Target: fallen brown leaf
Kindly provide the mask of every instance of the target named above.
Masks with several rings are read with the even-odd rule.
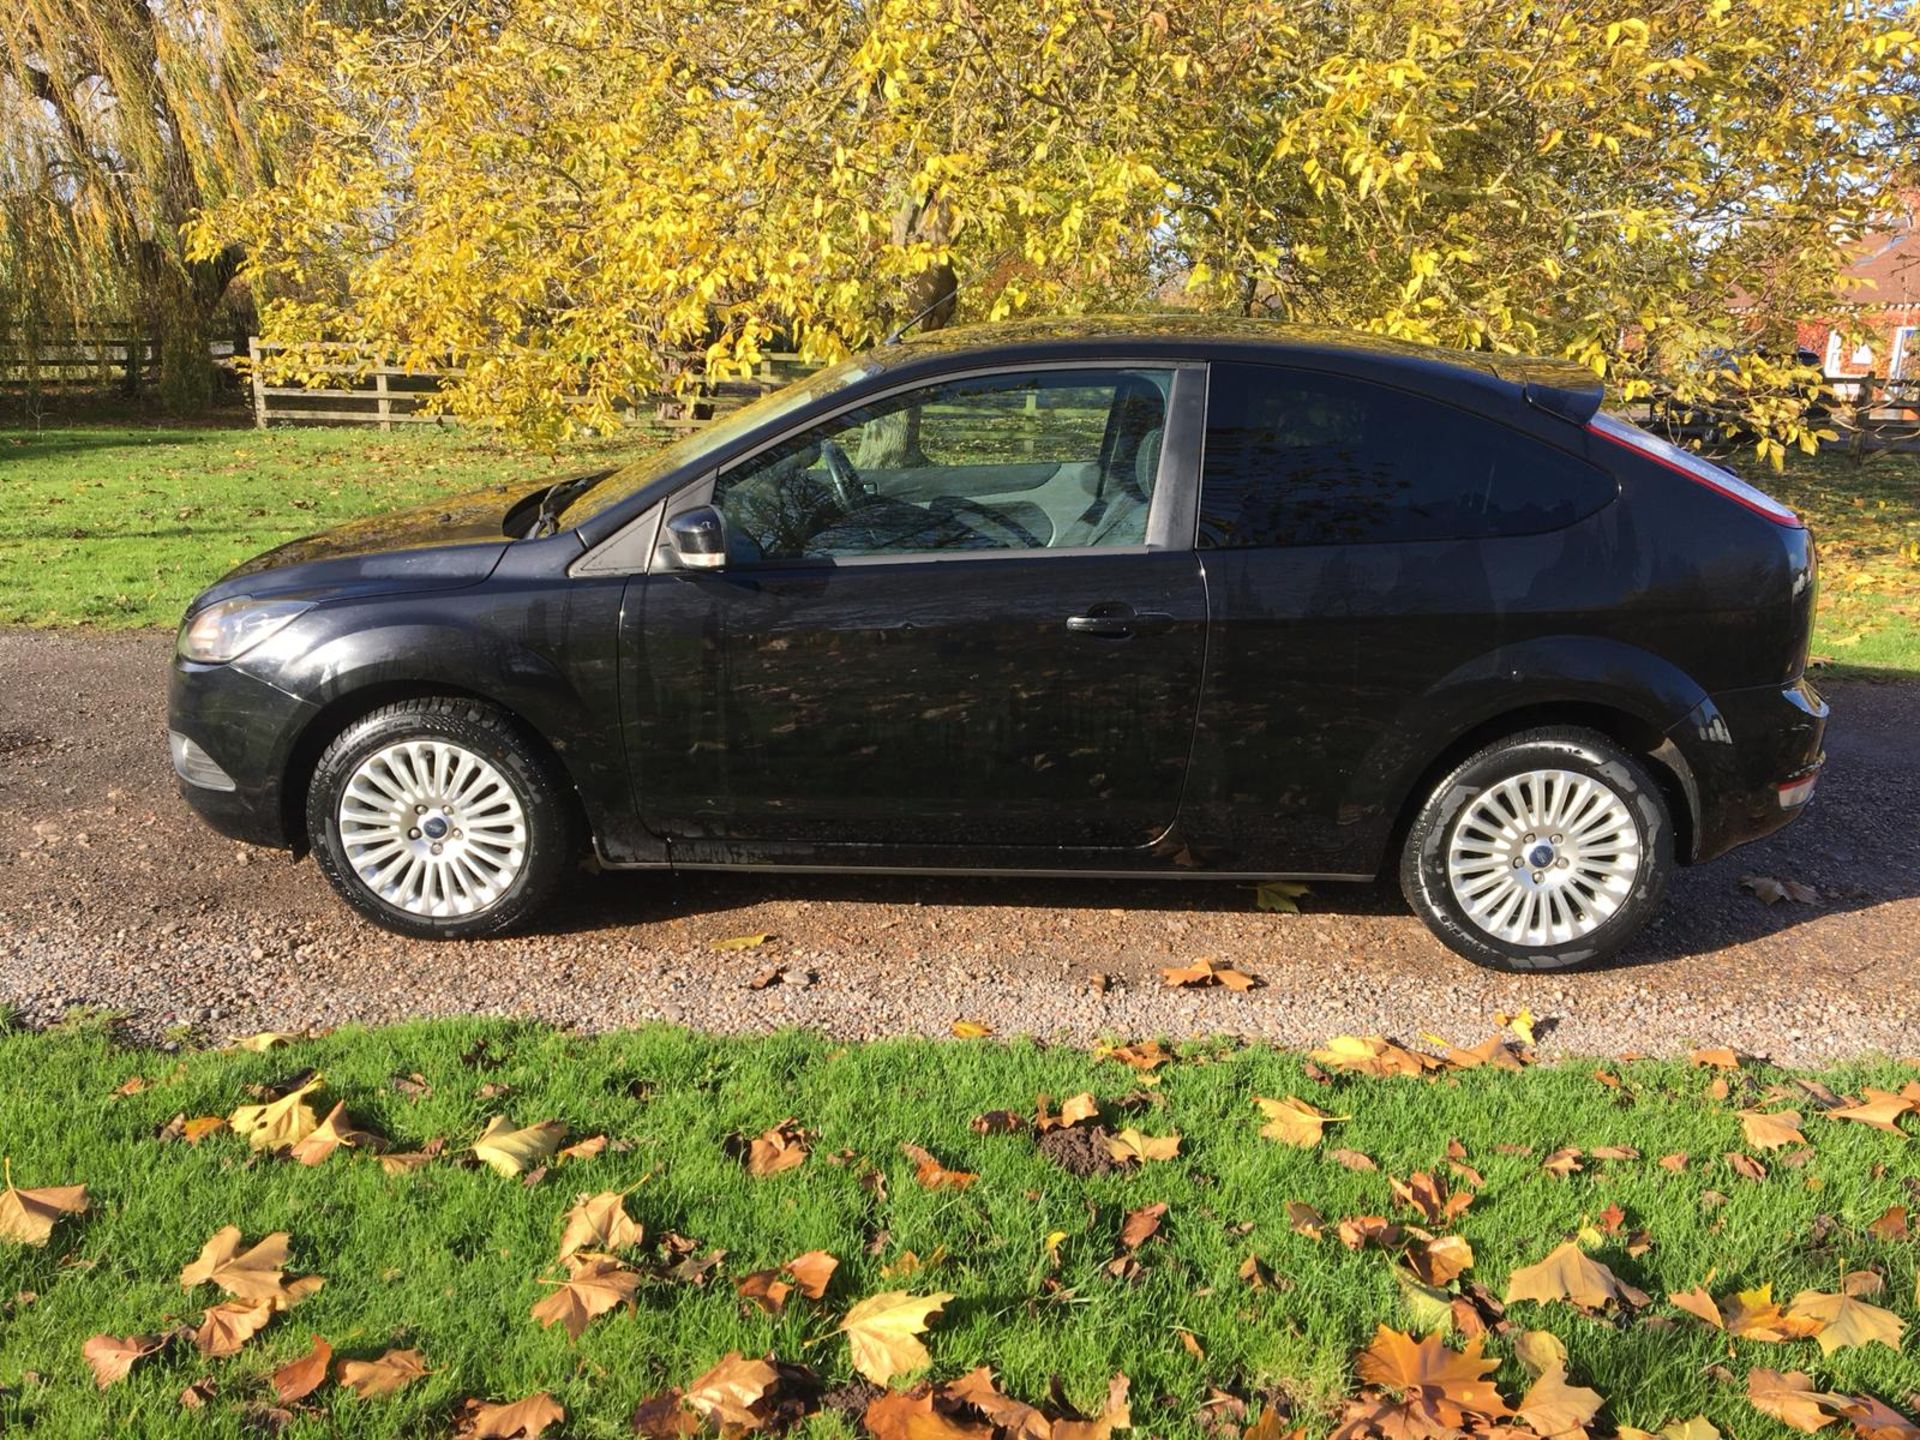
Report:
[[[13,1186],[9,1161],[5,1167],[5,1189],[0,1191],[0,1241],[43,1247],[50,1238],[55,1224],[62,1215],[85,1213],[88,1208],[86,1185],[80,1185],[19,1190]]]
[[[757,1178],[764,1178],[796,1167],[804,1163],[810,1150],[805,1131],[801,1127],[790,1117],[736,1148],[741,1150],[748,1173]]]
[[[322,1337],[314,1335],[312,1348],[306,1355],[275,1370],[269,1379],[281,1404],[291,1404],[307,1396],[325,1380],[332,1357],[332,1348]]]
[[[263,1104],[237,1107],[228,1122],[234,1132],[247,1137],[253,1150],[278,1150],[292,1147],[308,1137],[318,1127],[318,1117],[305,1099],[321,1085],[321,1077],[317,1074],[279,1099]]]
[[[1803,1433],[1813,1433],[1832,1423],[1836,1417],[1827,1407],[1838,1409],[1842,1398],[1815,1391],[1808,1376],[1800,1371],[1783,1372],[1757,1367],[1749,1369],[1748,1393],[1751,1403],[1762,1412]]]
[[[601,1192],[581,1199],[566,1214],[558,1257],[561,1261],[583,1249],[610,1251],[639,1245],[644,1237],[643,1228],[625,1213],[623,1196],[617,1192]]]
[[[371,1361],[345,1360],[338,1365],[336,1372],[337,1382],[363,1399],[379,1398],[392,1394],[428,1373],[421,1351],[412,1349],[390,1349]]]
[[[1260,981],[1229,966],[1216,966],[1209,960],[1203,959],[1184,966],[1163,967],[1160,972],[1165,985],[1169,987],[1203,987],[1218,986],[1237,991],[1245,991],[1260,985]]]
[[[101,1334],[89,1338],[82,1347],[82,1355],[94,1372],[98,1388],[103,1389],[125,1377],[137,1361],[156,1352],[166,1344],[169,1337],[164,1335],[134,1335],[122,1337]]]
[[[577,1341],[592,1320],[623,1303],[631,1306],[640,1278],[639,1274],[608,1256],[583,1254],[569,1257],[567,1264],[569,1277],[550,1294],[532,1307],[532,1316],[544,1326],[562,1325],[571,1340]]]
[[[1749,1144],[1767,1151],[1789,1145],[1804,1145],[1806,1140],[1800,1129],[1801,1120],[1800,1111],[1789,1109],[1770,1113],[1757,1110],[1743,1110],[1738,1113]]]
[[[688,1386],[682,1398],[687,1406],[717,1427],[759,1428],[763,1418],[753,1409],[780,1380],[779,1372],[765,1360],[744,1358],[739,1351],[731,1351],[714,1366]]]
[[[1305,1102],[1290,1096],[1275,1100],[1256,1096],[1254,1102],[1269,1121],[1259,1132],[1263,1137],[1299,1148],[1308,1148],[1321,1142],[1326,1124],[1342,1122],[1352,1117],[1331,1115]]]
[[[564,1123],[553,1119],[515,1130],[506,1116],[493,1116],[472,1147],[474,1155],[498,1174],[510,1178],[522,1174],[552,1156],[567,1132]]]
[[[876,1295],[856,1303],[848,1312],[837,1332],[848,1335],[854,1367],[874,1383],[884,1385],[894,1376],[930,1365],[931,1356],[917,1337],[925,1331],[931,1319],[953,1296],[946,1292],[920,1297],[895,1290]]]
[[[923,1188],[931,1190],[964,1190],[979,1179],[977,1173],[948,1170],[928,1151],[917,1145],[903,1143],[902,1150],[916,1166],[915,1181]]]
[[[269,1301],[231,1300],[208,1308],[193,1336],[194,1342],[201,1352],[211,1358],[220,1358],[235,1354],[272,1319],[276,1307]]]
[[[545,1392],[519,1400],[505,1403],[482,1403],[469,1400],[460,1435],[471,1440],[538,1440],[552,1426],[565,1420],[566,1411]]]
[[[1525,1299],[1543,1302],[1565,1300],[1584,1310],[1597,1311],[1611,1304],[1632,1310],[1649,1304],[1649,1296],[1620,1280],[1605,1266],[1591,1259],[1570,1241],[1559,1246],[1535,1265],[1515,1269],[1509,1277],[1507,1303]]]

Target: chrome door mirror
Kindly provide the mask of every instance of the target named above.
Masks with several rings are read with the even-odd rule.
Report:
[[[667,521],[667,529],[677,563],[681,568],[697,570],[716,570],[725,566],[727,555],[726,521],[715,507],[702,505],[679,513]]]

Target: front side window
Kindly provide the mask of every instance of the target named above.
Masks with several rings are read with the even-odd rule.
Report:
[[[713,501],[727,519],[730,563],[792,562],[876,555],[1143,545],[1173,372],[1147,369],[1059,368],[954,379],[890,396],[801,432],[720,476]]]
[[[1609,503],[1618,488],[1608,472],[1500,424],[1425,396],[1350,378],[1262,365],[1216,364],[1211,367],[1199,542],[1203,549],[1471,539],[1542,533],[1569,525]]]

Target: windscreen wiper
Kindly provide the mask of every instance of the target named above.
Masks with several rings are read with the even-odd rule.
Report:
[[[611,469],[561,480],[547,489],[542,498],[534,520],[526,533],[526,538],[542,538],[558,532],[559,516],[572,501],[585,491],[614,473]]]

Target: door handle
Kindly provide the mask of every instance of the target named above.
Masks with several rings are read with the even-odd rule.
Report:
[[[1065,626],[1071,633],[1109,639],[1125,639],[1133,636],[1137,617],[1132,608],[1124,603],[1110,602],[1090,606],[1087,613],[1069,616]]]

